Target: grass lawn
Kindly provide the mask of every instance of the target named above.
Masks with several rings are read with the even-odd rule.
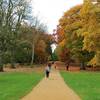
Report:
[[[27,73],[15,72],[12,72],[8,73],[0,73],[0,100],[20,100],[20,98],[21,98],[31,91],[34,86],[43,78],[43,74],[39,73],[34,73],[36,72],[31,73]]]
[[[68,85],[68,86],[74,90],[80,97],[82,100],[100,100],[100,73],[98,72],[68,72],[62,71],[61,74],[65,81]]]

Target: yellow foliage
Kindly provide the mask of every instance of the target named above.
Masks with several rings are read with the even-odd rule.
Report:
[[[96,64],[96,55],[88,64],[88,65],[92,65],[95,66]]]
[[[66,46],[65,45],[65,42],[66,40],[65,39],[58,44],[62,47]]]
[[[80,35],[84,36],[88,36],[89,34],[89,32],[82,32],[84,33]]]
[[[93,5],[91,1],[92,0],[84,0],[84,3],[82,8],[80,12],[81,17],[85,17],[83,16],[86,15],[90,12],[90,8],[91,10]]]
[[[87,64],[95,66],[100,66],[100,51],[97,51],[97,52],[93,59],[91,59],[91,61]]]
[[[62,41],[60,41],[59,46],[63,47],[64,46],[66,45],[67,47],[72,49],[73,48],[79,49],[79,48],[83,49],[83,51],[85,50],[91,53],[92,52],[94,52],[94,56],[95,55],[93,59],[88,63],[91,63],[93,65],[98,64],[96,65],[100,65],[100,53],[97,52],[100,51],[100,3],[99,6],[96,4],[94,4],[90,1],[92,0],[84,0],[84,4],[80,6],[78,6],[71,8],[68,12],[67,10],[59,21],[59,27],[64,31],[61,31],[59,37],[60,37]],[[61,37],[65,36],[64,37],[64,38]]]

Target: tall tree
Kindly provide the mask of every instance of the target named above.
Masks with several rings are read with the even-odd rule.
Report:
[[[83,10],[82,5],[77,5],[79,6],[76,6],[72,8],[68,11],[65,12],[62,18],[61,18],[59,22],[59,26],[58,28],[63,31],[57,31],[60,33],[58,33],[58,36],[62,37],[62,35],[59,35],[60,34],[64,34],[62,39],[59,39],[62,41],[59,43],[63,43],[65,45],[64,47],[68,49],[69,49],[70,53],[71,53],[70,55],[71,59],[75,59],[74,60],[79,62],[80,64],[81,62],[81,69],[85,69],[84,63],[87,63],[91,58],[91,53],[88,52],[88,49],[87,51],[83,49],[84,41],[83,42],[84,38],[82,35],[79,34],[82,34],[84,31],[83,27],[85,27],[84,25],[86,25],[85,23],[83,26],[83,21],[82,23],[83,20],[81,16],[80,17],[80,12],[82,8]],[[89,11],[86,9],[84,9],[84,12],[86,13]],[[90,8],[87,6],[86,4],[86,8]]]
[[[1,66],[0,66],[2,70],[2,67],[5,62],[6,63],[7,63],[4,59],[4,58],[8,53],[8,51],[11,58],[9,62],[12,63],[14,62],[14,54],[16,43],[18,41],[16,41],[20,32],[20,27],[23,22],[23,21],[27,20],[28,17],[29,19],[29,12],[30,14],[29,10],[30,6],[29,8],[29,2],[28,2],[25,0],[21,1],[23,0],[17,0],[17,3],[16,0],[0,0],[0,53],[1,51],[0,55],[1,63],[0,61]]]
[[[83,22],[82,27],[83,27],[82,29],[83,31],[81,35],[83,35],[84,38],[83,43],[84,41],[83,49],[88,50],[90,53],[91,51],[95,53],[94,57],[91,60],[89,64],[100,66],[100,44],[99,40],[100,36],[100,27],[99,29],[100,25],[100,19],[99,21],[100,17],[100,3],[98,0],[95,4],[90,1],[92,0],[86,0],[88,1],[84,1],[84,4],[81,10],[81,13],[80,13],[82,20],[82,24]]]

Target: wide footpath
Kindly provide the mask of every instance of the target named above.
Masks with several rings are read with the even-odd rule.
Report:
[[[30,93],[21,99],[22,100],[81,100],[77,94],[66,85],[59,72],[60,71],[54,70],[52,70],[52,71],[49,78],[47,78],[49,79],[45,78],[34,88],[33,89]]]

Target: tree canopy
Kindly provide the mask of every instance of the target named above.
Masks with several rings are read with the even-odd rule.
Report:
[[[60,55],[60,53],[64,53],[64,47],[65,49],[70,51],[70,56],[66,55],[69,59],[74,59],[77,63],[77,61],[83,64],[84,65],[85,63],[91,65],[93,65],[100,66],[100,41],[99,43],[100,35],[100,19],[99,21],[100,13],[100,2],[93,3],[93,1],[89,0],[84,0],[84,4],[80,5],[78,5],[72,8],[68,11],[67,10],[61,18],[60,17],[58,28],[57,26],[58,43],[57,52],[58,50],[58,55]]]
[[[13,65],[16,63],[29,63],[33,64],[36,60],[35,61],[36,58],[38,63],[41,62],[43,63],[48,60],[48,56],[50,55],[50,50],[47,49],[50,48],[52,37],[52,36],[47,33],[47,29],[45,24],[40,22],[39,18],[38,20],[38,15],[37,17],[32,14],[31,1],[23,0],[0,0],[0,70],[3,70],[3,65],[9,63],[10,63]],[[41,61],[38,59],[41,55]],[[46,59],[47,60],[42,60],[44,59]]]

